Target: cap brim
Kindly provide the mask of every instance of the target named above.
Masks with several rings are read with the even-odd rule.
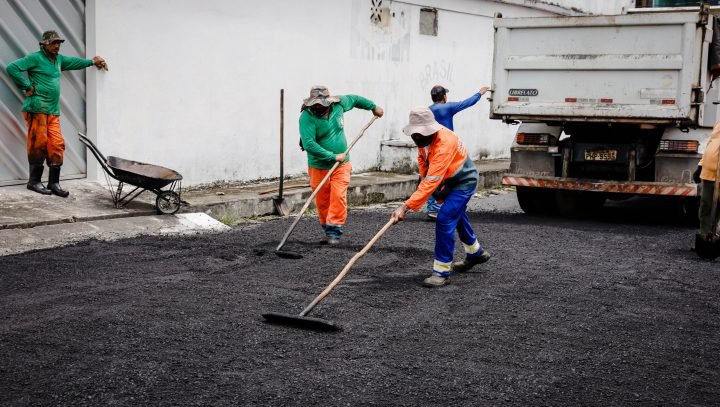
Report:
[[[338,97],[332,96],[327,97],[323,97],[307,98],[303,101],[305,106],[312,106],[316,104],[319,104],[326,107],[332,104],[332,103],[336,103],[340,101]]]
[[[415,134],[419,134],[426,137],[434,134],[438,132],[443,126],[437,122],[427,125],[408,125],[403,128],[403,133],[408,136]]]

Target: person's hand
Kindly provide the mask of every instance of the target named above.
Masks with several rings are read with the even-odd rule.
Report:
[[[383,116],[384,115],[384,111],[380,106],[376,106],[372,111],[372,112],[375,116],[379,118]]]
[[[336,154],[335,158],[335,162],[336,161],[340,163],[344,162],[346,160],[347,156],[345,153],[339,153],[341,154]]]
[[[92,60],[97,69],[101,70],[108,70],[107,64],[103,58],[99,56],[95,56]]]
[[[393,224],[396,224],[404,219],[405,214],[409,208],[408,208],[406,204],[403,203],[402,205],[394,210],[391,216],[392,221],[393,219]]]
[[[480,92],[481,95],[484,95],[489,89],[489,88],[485,86],[486,87],[481,87],[479,92]]]
[[[696,183],[700,183],[701,181],[700,175],[702,170],[702,166],[698,166],[694,173],[693,174],[693,181]]]
[[[29,96],[27,97],[34,95],[35,91],[35,87],[34,85],[24,91],[25,96]]]

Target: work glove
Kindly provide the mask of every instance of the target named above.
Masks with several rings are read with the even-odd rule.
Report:
[[[702,166],[698,166],[694,173],[693,174],[693,181],[696,183],[700,183],[701,181],[700,175],[702,170]]]

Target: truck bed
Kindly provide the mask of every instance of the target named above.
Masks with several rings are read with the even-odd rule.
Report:
[[[495,18],[495,52],[493,63],[493,93],[490,116],[494,119],[511,120],[611,121],[620,122],[664,123],[683,122],[697,125],[707,80],[706,75],[707,44],[713,35],[707,17],[697,12],[643,13],[614,16],[521,18]]]

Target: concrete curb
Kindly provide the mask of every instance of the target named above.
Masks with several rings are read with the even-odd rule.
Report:
[[[229,191],[218,195],[212,192],[195,193],[191,192],[186,195],[184,199],[190,201],[192,205],[182,211],[203,212],[216,219],[233,218],[244,218],[273,215],[274,211],[273,197],[278,195],[276,193],[254,194],[239,191],[235,192]],[[348,203],[355,206],[399,200],[407,198],[415,189],[417,182],[417,175],[396,175],[388,176],[381,173],[366,173],[352,176],[350,185],[348,189]],[[292,213],[299,211],[313,192],[309,187],[290,190],[284,193],[283,198]],[[309,207],[314,209],[314,203]]]
[[[30,251],[65,246],[91,239],[110,241],[146,235],[159,235],[163,236],[184,235],[199,233],[218,233],[232,229],[203,213],[188,213],[175,216],[156,215],[139,217],[139,216],[117,218],[77,222],[70,224],[54,224],[30,228],[10,229],[0,230],[0,256],[12,255]]]

